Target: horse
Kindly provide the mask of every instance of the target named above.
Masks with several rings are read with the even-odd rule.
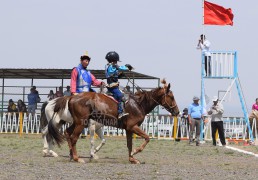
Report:
[[[60,100],[67,101],[71,98],[64,96],[66,97],[60,98],[62,99],[57,98],[51,101],[43,103],[42,105],[40,122],[42,131],[43,145],[44,143],[43,152],[43,156],[49,156],[58,157],[57,153],[53,151],[53,148],[54,142],[47,138],[47,134],[48,130],[47,125],[51,118],[54,118],[57,122],[59,121],[60,123],[58,127],[59,129],[63,124],[68,123],[70,123],[70,125],[73,121],[72,117],[68,109],[67,105],[62,111],[58,111],[58,113],[55,113],[54,110],[56,102]],[[97,153],[105,143],[106,141],[104,137],[104,136],[102,128],[104,125],[97,122],[93,120],[90,120],[89,123],[90,139],[91,147],[90,154],[90,158],[97,159],[98,159]],[[94,133],[96,133],[99,137],[101,139],[101,143],[95,148],[94,143]]]
[[[152,111],[157,105],[160,105],[174,116],[179,115],[179,110],[172,92],[170,89],[170,82],[168,85],[165,80],[162,80],[163,87],[158,87],[148,91],[140,91],[135,96],[129,96],[128,100],[125,104],[125,112],[130,114],[121,120],[117,120],[118,112],[117,113],[118,104],[114,100],[107,96],[108,95],[93,92],[81,93],[75,96],[70,97],[69,101],[58,101],[55,107],[57,114],[60,109],[64,109],[67,105],[74,123],[64,131],[64,136],[58,129],[60,126],[60,121],[55,121],[54,118],[49,121],[48,126],[48,137],[60,146],[66,139],[70,150],[70,159],[79,162],[84,163],[84,160],[77,155],[76,144],[80,134],[85,125],[92,119],[104,125],[125,129],[126,133],[127,144],[129,160],[132,164],[140,164],[141,162],[133,156],[137,154],[137,153],[142,152],[150,140],[149,136],[139,127],[143,122],[146,115]],[[144,139],[144,142],[136,149],[132,150],[132,138],[133,132]]]

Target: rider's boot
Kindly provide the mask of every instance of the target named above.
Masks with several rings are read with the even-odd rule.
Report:
[[[124,109],[124,103],[123,102],[119,103],[120,108],[119,106],[119,108],[121,112],[118,114],[118,120],[120,120],[124,117],[129,115],[129,113],[126,113]]]

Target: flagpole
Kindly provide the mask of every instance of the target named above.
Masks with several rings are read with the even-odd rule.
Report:
[[[202,0],[202,27],[203,25],[202,30],[204,36],[204,0]]]
[[[201,61],[202,59],[201,64],[201,103],[202,113],[204,113],[204,103],[205,99],[204,98],[205,94],[204,89],[204,64],[203,66],[204,60],[204,56],[201,50]],[[204,141],[204,131],[203,133],[204,126],[203,128],[204,124],[204,118],[205,118],[204,116],[200,123],[200,138],[199,136],[200,140],[200,141]],[[202,0],[202,26],[203,42],[204,40],[204,0]]]

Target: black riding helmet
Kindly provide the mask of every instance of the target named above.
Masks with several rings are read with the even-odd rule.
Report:
[[[118,53],[115,52],[115,51],[112,51],[108,52],[105,58],[106,58],[109,63],[117,61],[122,62],[119,60],[119,56]]]

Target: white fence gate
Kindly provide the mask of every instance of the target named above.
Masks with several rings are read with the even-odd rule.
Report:
[[[168,115],[151,116],[147,115],[141,127],[149,136],[153,138],[164,139],[173,139],[178,138],[185,139],[189,139],[189,127],[188,123],[185,119],[181,118],[175,118]],[[32,114],[12,113],[3,113],[0,119],[0,133],[14,133],[35,134],[40,134],[40,114],[36,114],[33,116]],[[244,139],[242,140],[248,139],[246,129],[247,131],[247,127],[244,118],[240,118],[234,117],[235,118],[224,117],[224,121],[225,137],[228,139],[237,139],[235,140]],[[125,136],[125,130],[119,129],[114,127],[104,126],[104,135],[109,136]],[[204,136],[205,140],[211,140],[211,132],[210,121],[204,125]],[[256,138],[257,136],[256,123],[255,119],[251,125],[250,125],[254,131],[253,133]],[[62,127],[62,131],[69,125],[67,124]],[[21,120],[23,122],[20,124]]]

